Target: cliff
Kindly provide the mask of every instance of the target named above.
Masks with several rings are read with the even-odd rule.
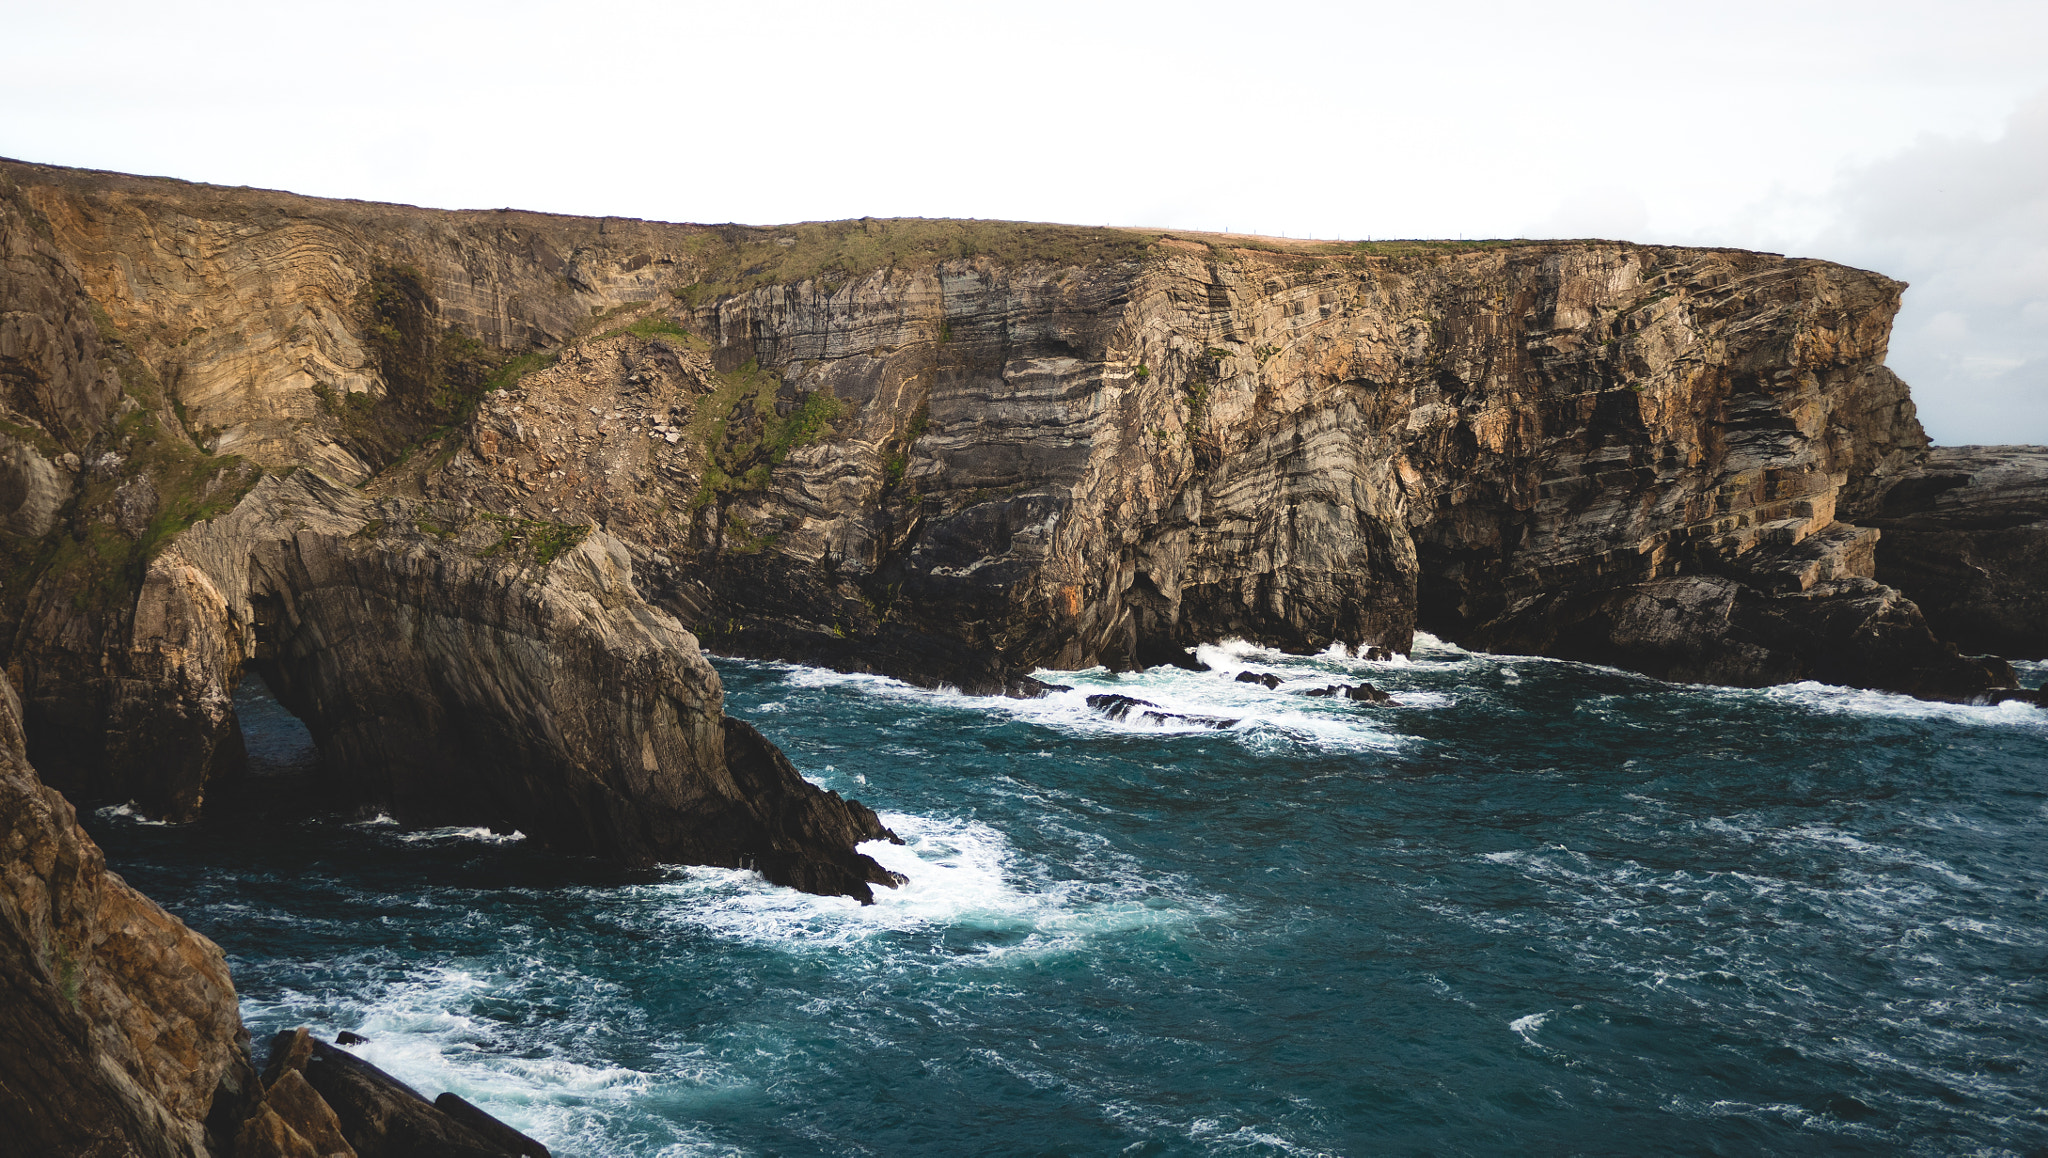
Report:
[[[1914,468],[1876,481],[1857,500],[1856,519],[1883,532],[1876,559],[1886,581],[1899,587],[1923,609],[1935,630],[1967,649],[2026,659],[2048,659],[2048,524],[2048,448],[2023,446],[1933,448]]]
[[[2012,683],[2003,662],[1961,657],[1908,596],[1881,581],[1880,533],[1837,516],[1922,467],[1928,450],[1904,385],[1882,365],[1899,283],[1822,261],[1612,242],[1327,244],[999,223],[871,220],[758,228],[413,209],[7,164],[10,300],[2,496],[19,492],[6,610],[33,751],[52,781],[88,796],[132,795],[171,815],[190,812],[236,759],[227,694],[244,666],[262,666],[360,793],[429,816],[525,817],[563,847],[763,865],[807,856],[855,895],[887,876],[850,847],[881,832],[869,813],[809,792],[777,759],[728,759],[720,745],[759,743],[723,725],[695,637],[729,653],[796,659],[985,691],[1029,692],[1031,669],[1186,662],[1190,644],[1232,635],[1297,650],[1371,644],[1404,651],[1418,627],[1473,646],[1592,659],[1671,678],[1750,684],[1810,678],[1961,699]],[[657,816],[701,815],[714,799],[752,819],[687,834]],[[174,763],[147,756],[168,727],[195,737]],[[749,810],[744,766],[782,803]],[[475,750],[491,755],[448,777],[425,768]],[[746,830],[746,848],[702,835]]]
[[[427,504],[346,486],[369,476],[340,440],[350,438],[387,463],[425,424],[446,423],[472,400],[446,397],[463,365],[499,366],[473,342],[444,359],[441,329],[380,326],[374,303],[346,324],[370,332],[391,378],[416,388],[380,410],[340,400],[329,425],[263,427],[247,440],[256,456],[225,453],[202,382],[252,382],[262,415],[291,410],[268,326],[248,277],[174,249],[206,274],[144,296],[175,311],[186,294],[251,333],[256,350],[212,347],[140,325],[136,299],[108,287],[105,268],[77,263],[30,185],[0,173],[0,251],[8,295],[0,333],[0,503],[19,493],[4,585],[8,671],[23,700],[28,750],[50,784],[81,800],[132,799],[152,814],[187,821],[239,773],[242,754],[231,694],[246,671],[261,670],[319,741],[334,797],[424,823],[480,823],[521,830],[545,846],[642,864],[660,861],[757,867],[777,882],[870,901],[872,884],[897,880],[854,846],[891,836],[868,809],[812,787],[753,730],[723,717],[720,683],[684,626],[640,597],[628,550],[602,529],[459,504]],[[434,352],[424,367],[405,361],[415,339]]]
[[[1929,450],[1904,385],[1882,365],[1899,283],[1821,261],[1613,242],[1329,244],[980,222],[862,221],[761,228],[418,210],[0,162],[0,724],[0,976],[7,988],[0,1125],[38,1153],[371,1153],[393,1144],[525,1149],[332,1050],[287,1034],[267,1075],[253,1074],[220,952],[108,874],[62,793],[188,819],[234,785],[242,757],[232,691],[257,670],[313,731],[336,795],[422,822],[491,823],[572,853],[756,867],[777,882],[865,899],[894,878],[854,846],[890,836],[870,810],[813,787],[757,731],[722,714],[722,689],[696,643],[987,691],[1032,692],[1031,669],[1187,663],[1190,644],[1232,635],[1301,651],[1338,643],[1405,650],[1419,627],[1472,646],[1592,659],[1672,678],[1751,684],[1810,678],[1952,698],[2001,693],[2011,669],[1952,646],[2023,655],[2042,651],[2042,449]]]

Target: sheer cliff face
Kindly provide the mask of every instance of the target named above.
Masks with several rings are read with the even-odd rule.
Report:
[[[490,556],[492,518],[542,542],[608,535],[637,595],[608,616],[669,615],[720,650],[864,668],[982,691],[1017,687],[1028,670],[1180,661],[1188,644],[1233,635],[1303,651],[1339,642],[1405,648],[1418,626],[1473,645],[1595,659],[1670,677],[1744,683],[1820,678],[1954,697],[2006,681],[1998,665],[1965,660],[1930,632],[1914,603],[1873,578],[1875,535],[1835,517],[1844,487],[1866,494],[1925,449],[1904,386],[1881,365],[1899,284],[1821,261],[1615,243],[1304,245],[1044,226],[874,220],[756,229],[415,210],[9,165],[10,351],[2,494],[21,493],[7,613],[39,763],[96,795],[145,789],[166,810],[191,807],[233,760],[225,696],[275,614],[305,641],[342,629],[315,593],[360,589],[434,628],[399,640],[439,657],[445,712],[500,711],[456,670],[513,663],[523,638],[553,641],[513,599],[569,599],[547,570]],[[406,716],[349,702],[326,733],[373,780],[397,760],[362,723]],[[292,471],[333,532],[309,549],[258,474]],[[206,733],[176,768],[143,755],[166,711]],[[305,687],[340,686],[379,656],[336,657],[308,644]],[[640,717],[624,708],[540,763],[572,767]],[[570,707],[559,691],[500,697],[535,719]],[[675,751],[708,753],[720,740],[681,713]],[[636,751],[603,754],[603,783],[633,781]],[[199,566],[218,541],[233,559]]]
[[[689,337],[622,335],[590,344],[488,403],[446,465],[419,482],[434,493],[600,521],[641,546],[667,600],[723,649],[832,662],[993,691],[1031,667],[1128,666],[1175,660],[1188,644],[1236,635],[1303,651],[1339,642],[1405,649],[1417,624],[1477,645],[1598,659],[1680,678],[1756,683],[1821,676],[1942,695],[1989,687],[2000,674],[1959,659],[1927,631],[1914,608],[1872,580],[1872,536],[1834,518],[1842,486],[1902,468],[1925,447],[1903,385],[1881,365],[1898,283],[1838,266],[1752,254],[1600,244],[1540,245],[1391,257],[1271,253],[1159,239],[1144,260],[1073,268],[966,259],[832,286],[815,281],[768,288],[676,315]],[[815,441],[790,443],[788,428],[812,410],[831,417]]]

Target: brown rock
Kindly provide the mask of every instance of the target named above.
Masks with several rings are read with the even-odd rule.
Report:
[[[233,988],[220,950],[106,871],[100,851],[77,824],[72,807],[55,791],[43,786],[27,762],[12,688],[0,680],[0,992],[0,1042],[0,1135],[9,1154],[205,1156],[237,1132],[242,1106],[256,1094],[256,1077],[246,1057]]]

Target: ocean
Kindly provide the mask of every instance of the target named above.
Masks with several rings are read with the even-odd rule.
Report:
[[[814,781],[872,805],[907,843],[864,847],[911,882],[870,907],[773,888],[748,872],[691,867],[635,873],[531,849],[519,836],[265,806],[263,787],[318,773],[304,730],[251,679],[240,699],[256,775],[253,803],[184,827],[146,823],[119,807],[86,818],[116,871],[226,949],[260,1058],[268,1034],[299,1025],[366,1036],[357,1052],[428,1095],[452,1089],[569,1157],[698,1155],[2037,1154],[2048,1152],[2048,711],[2027,705],[1955,706],[1809,684],[1754,690],[1675,685],[1580,663],[1470,653],[1423,636],[1410,660],[1288,656],[1237,643],[1200,649],[1215,671],[1039,673],[1074,688],[1033,702],[978,698],[792,665],[717,659],[730,713],[754,722]],[[1109,691],[1230,725],[1102,717],[1084,698]],[[1385,707],[1298,693],[1363,679],[1393,694]],[[1233,680],[1243,669],[1280,675],[1278,689]]]

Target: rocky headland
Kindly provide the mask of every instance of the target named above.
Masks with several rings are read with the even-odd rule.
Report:
[[[331,1153],[363,1073],[327,1046],[255,1073],[219,951],[108,874],[68,804],[120,801],[181,821],[235,790],[243,759],[234,688],[257,672],[313,733],[332,797],[414,822],[491,824],[572,854],[756,868],[774,882],[866,900],[896,879],[856,846],[891,836],[869,809],[812,786],[757,730],[723,714],[720,681],[699,650],[801,661],[990,693],[1034,694],[1033,670],[1190,664],[1191,645],[1233,636],[1293,651],[1409,648],[1418,629],[1476,648],[1590,659],[1672,679],[1750,685],[1813,679],[1950,700],[2013,694],[2012,659],[2047,654],[2048,449],[1930,447],[1884,351],[1903,286],[1874,273],[1777,255],[1599,241],[1340,244],[1007,223],[871,220],[760,228],[415,209],[0,162],[0,641],[7,678],[0,764],[11,841],[0,866],[10,998],[0,1108],[11,1130],[55,1153]],[[401,1094],[393,1130],[450,1130]],[[1146,701],[1101,696],[1101,712],[1145,715]],[[1371,684],[1307,690],[1376,703]]]

